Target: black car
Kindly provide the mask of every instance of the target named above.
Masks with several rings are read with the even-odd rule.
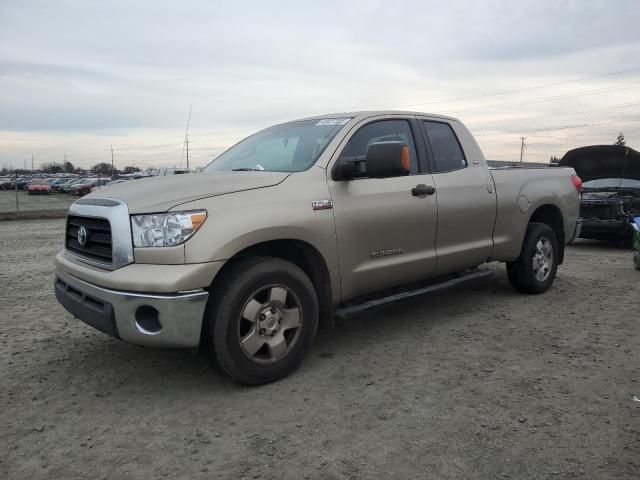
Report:
[[[581,238],[629,242],[633,235],[632,219],[640,214],[640,152],[625,146],[613,145],[598,145],[576,148],[566,153],[560,161],[558,165],[573,167],[583,183],[580,213],[582,220]]]

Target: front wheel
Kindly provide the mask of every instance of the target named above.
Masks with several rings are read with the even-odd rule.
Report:
[[[248,385],[258,385],[274,381],[287,376],[298,367],[314,341],[318,324],[318,301],[312,282],[300,268],[290,262],[270,257],[248,257],[230,265],[213,287],[205,315],[205,334],[202,341],[209,343],[209,351],[220,368],[235,381]]]
[[[547,224],[537,223],[529,223],[520,255],[516,261],[507,262],[507,271],[510,282],[516,290],[526,293],[538,294],[546,291],[554,281],[558,265],[558,256],[559,248],[556,234]]]

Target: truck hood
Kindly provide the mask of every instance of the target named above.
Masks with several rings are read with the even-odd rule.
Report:
[[[277,185],[287,178],[290,173],[276,172],[269,172],[244,171],[240,172],[222,172],[200,173],[146,178],[129,181],[98,189],[84,198],[112,198],[126,201],[130,213],[134,214],[145,213],[157,213],[167,211],[180,204],[204,198]]]
[[[640,180],[640,152],[625,146],[609,145],[596,145],[577,148],[569,151],[565,154],[559,162],[559,166],[566,166],[574,168],[578,176],[584,181],[608,178],[624,178]]]

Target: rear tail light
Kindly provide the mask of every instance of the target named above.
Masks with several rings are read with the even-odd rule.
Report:
[[[576,175],[571,175],[571,179],[572,183],[577,191],[580,192],[582,188],[582,181],[580,177]]]

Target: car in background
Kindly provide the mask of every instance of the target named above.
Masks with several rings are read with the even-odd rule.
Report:
[[[16,188],[19,190],[24,190],[27,184],[30,179],[26,177],[17,177],[15,176],[10,178],[2,184],[2,190],[15,190]]]
[[[640,152],[626,146],[612,145],[598,145],[577,148],[567,152],[559,162],[559,166],[573,167],[583,182],[580,211],[582,221],[581,238],[626,242],[631,240],[634,230],[632,224],[636,216],[640,215]]]
[[[51,183],[51,188],[53,192],[57,192],[61,186],[70,181],[74,179],[68,177],[64,177],[62,178],[58,178],[54,179]]]
[[[129,179],[127,178],[119,178],[121,179],[112,180],[107,182],[102,185],[97,185],[92,188],[91,191],[92,192],[96,191],[102,188],[122,183],[129,181]]]
[[[2,187],[6,190],[25,190],[28,184],[31,179],[28,177],[15,177],[10,180],[10,182]]]
[[[101,186],[111,181],[109,178],[90,178],[85,180],[85,182],[80,183],[72,187],[70,191],[71,194],[77,196],[82,196],[87,194],[91,192],[92,188]]]
[[[0,177],[0,190],[9,190],[11,185],[11,182],[13,178],[8,176],[4,176],[6,177]]]
[[[46,194],[50,194],[52,189],[50,184],[52,180],[48,179],[35,179],[28,183],[27,192],[29,195]]]
[[[70,193],[71,189],[75,186],[80,184],[81,183],[86,181],[87,180],[86,176],[81,178],[77,178],[63,184],[58,188],[58,192],[61,193]]]
[[[193,170],[185,168],[172,168],[160,168],[153,171],[152,176],[170,176],[175,175],[188,174],[193,173]]]

